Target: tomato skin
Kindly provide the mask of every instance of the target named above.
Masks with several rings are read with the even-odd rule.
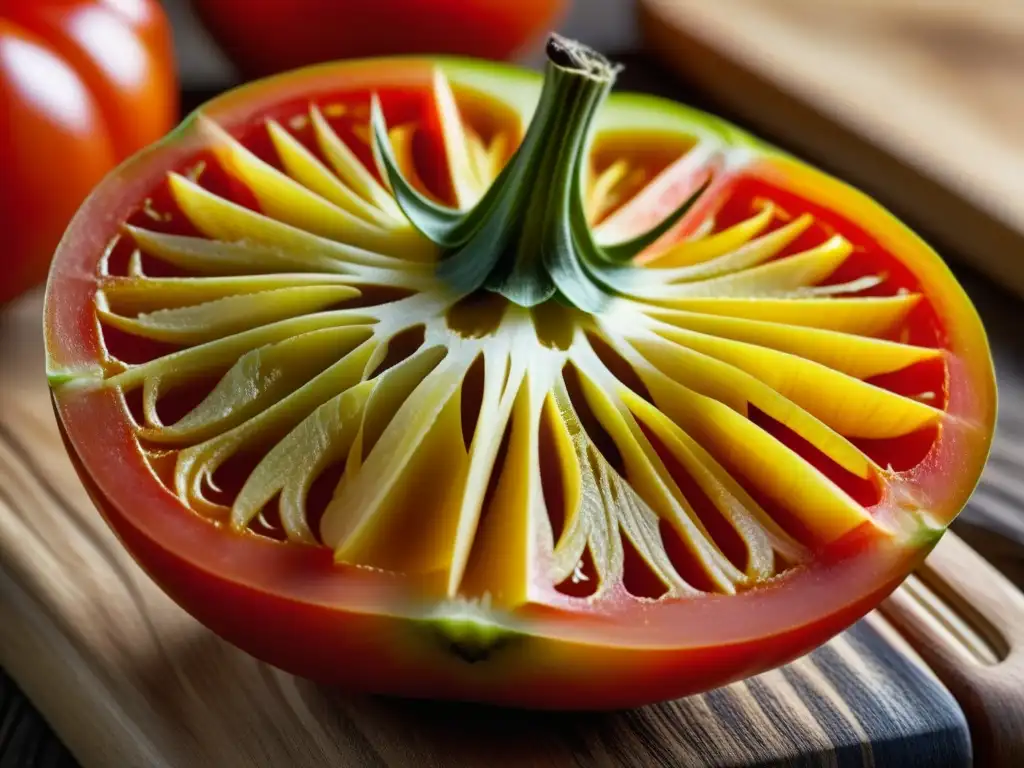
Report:
[[[566,4],[563,0],[339,0],[191,0],[198,16],[245,78],[258,77],[331,60],[408,53],[445,53],[500,60],[510,59],[539,38],[542,32],[555,24]]]
[[[766,160],[756,171],[856,216],[879,239],[898,248],[949,324],[951,366],[951,410],[962,430],[950,432],[915,480],[935,502],[929,526],[891,536],[870,526],[854,530],[809,564],[750,590],[664,604],[615,605],[603,613],[559,607],[527,608],[513,618],[506,642],[481,663],[469,663],[454,652],[399,575],[334,565],[329,550],[284,544],[215,525],[188,510],[153,474],[134,437],[121,393],[88,380],[101,378],[102,345],[94,306],[96,262],[122,222],[167,172],[206,148],[195,121],[186,124],[118,170],[85,202],[61,245],[48,290],[46,309],[47,360],[58,424],[76,468],[101,513],[139,564],[179,605],[220,636],[254,656],[300,676],[357,689],[411,696],[465,699],[539,708],[605,709],[632,706],[706,690],[787,662],[827,640],[874,607],[926,556],[969,492],[987,451],[995,408],[990,358],[980,325],[937,257],[860,194],[794,161]],[[428,83],[434,59],[392,59],[318,67],[247,86],[208,103],[201,112],[228,128],[240,128],[284,102],[352,89],[399,84],[418,87]],[[445,60],[453,83],[514,101],[525,122],[536,93],[537,78],[503,67]],[[608,102],[606,126],[668,130],[675,120],[683,132],[696,128],[687,110],[652,100],[617,95]],[[709,118],[707,131],[720,130]]]
[[[167,21],[156,0],[0,0],[0,167],[4,168],[0,191],[0,229],[8,239],[0,266],[5,272],[0,284],[0,303],[6,302],[44,279],[54,250],[70,219],[90,190],[115,164],[167,133],[177,119],[177,85]]]

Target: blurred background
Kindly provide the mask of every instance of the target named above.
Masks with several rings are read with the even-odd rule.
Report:
[[[240,78],[239,69],[218,45],[212,34],[203,26],[190,0],[163,0],[175,33],[175,47],[183,87],[199,91],[223,86]],[[540,8],[550,5],[556,7],[556,25],[563,34],[583,40],[604,51],[616,53],[636,47],[638,36],[635,0],[579,0],[567,3],[568,8],[557,8],[558,3],[538,3],[529,0],[522,4],[526,7],[534,5]],[[536,39],[529,42],[518,57],[524,60],[536,59]],[[252,0],[252,5],[259,5],[262,0]]]

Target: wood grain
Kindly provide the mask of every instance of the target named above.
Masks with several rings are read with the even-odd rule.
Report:
[[[951,249],[959,257],[1024,296],[1024,261],[1013,256],[1024,246],[1024,136],[1018,128],[1024,115],[1024,5],[1017,0],[774,0],[731,0],[727,4],[696,0],[639,0],[641,29],[646,43],[675,73],[758,130],[783,139],[820,164],[854,182]]]
[[[59,441],[43,380],[38,296],[31,296],[0,316],[0,561],[0,660],[84,766],[360,766],[634,766],[773,765],[787,760],[809,765],[961,766],[970,764],[971,749],[965,717],[952,695],[880,615],[875,614],[820,649],[786,667],[704,695],[639,710],[610,714],[536,714],[457,705],[358,697],[312,685],[261,664],[219,640],[176,607],[148,580],[118,545],[86,498]]]
[[[918,572],[882,606],[881,612],[891,620],[938,673],[966,710],[978,765],[1017,766],[1024,764],[1024,595],[988,563],[955,536],[944,539]]]

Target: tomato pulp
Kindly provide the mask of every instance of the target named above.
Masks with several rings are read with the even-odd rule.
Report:
[[[995,387],[985,333],[969,301],[935,251],[865,195],[712,116],[659,98],[607,91],[613,78],[595,54],[555,49],[545,76],[508,66],[456,58],[399,57],[323,65],[260,81],[217,98],[103,182],[77,214],[56,255],[46,299],[47,362],[55,409],[70,454],[99,509],[141,566],[194,617],[252,655],[301,676],[376,692],[554,708],[628,707],[702,691],[786,662],[823,642],[873,608],[923,559],[970,496],[987,456],[995,415]],[[630,240],[664,221],[647,239]]]
[[[30,0],[1,0],[0,5],[0,167],[4,168],[0,191],[0,228],[5,238],[0,304],[45,279],[52,255],[69,221],[94,185],[121,160],[159,138],[173,126],[177,112],[177,88],[167,20],[156,0]]]

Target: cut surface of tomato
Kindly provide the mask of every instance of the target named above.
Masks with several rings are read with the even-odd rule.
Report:
[[[697,692],[779,665],[817,646],[873,608],[925,557],[972,492],[987,456],[995,415],[994,379],[984,330],[967,298],[935,251],[865,195],[707,114],[668,101],[611,91],[615,69],[593,52],[553,37],[545,76],[502,65],[446,57],[377,59],[316,67],[260,81],[215,99],[101,185],[79,211],[56,257],[45,304],[48,369],[56,412],[70,453],[101,512],[136,559],[173,598],[213,630],[258,658],[300,675],[371,691],[539,707],[604,708],[636,705]]]

